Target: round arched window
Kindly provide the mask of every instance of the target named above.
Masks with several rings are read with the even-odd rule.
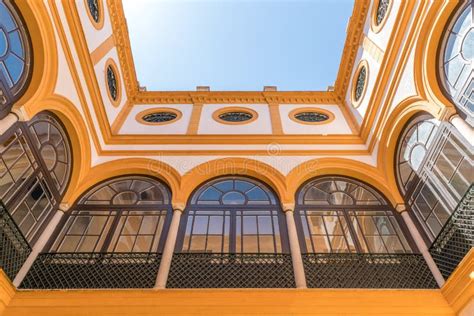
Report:
[[[410,190],[412,182],[417,180],[417,175],[429,149],[433,142],[438,128],[439,121],[433,118],[429,115],[422,115],[412,119],[405,128],[398,145],[396,164],[396,169],[399,186],[404,193]]]
[[[0,0],[0,119],[8,114],[13,104],[22,94],[26,88],[30,72],[32,58],[29,39],[27,29],[15,7],[10,0]]]
[[[441,50],[440,73],[441,71],[442,84],[451,99],[463,116],[466,116],[468,122],[472,125],[474,125],[474,47],[474,35],[473,14],[474,0],[468,0],[462,5],[449,24],[443,42]]]
[[[152,178],[140,176],[124,176],[106,181],[92,188],[74,205],[66,218],[61,230],[52,246],[51,251],[60,252],[136,252],[141,253],[160,252],[163,248],[166,232],[169,222],[171,207],[170,202],[171,196],[164,184]]]
[[[413,252],[402,230],[402,224],[396,214],[383,196],[371,187],[359,181],[345,177],[333,176],[327,176],[310,181],[301,188],[297,195],[297,204],[295,216],[303,252],[310,253],[408,253]]]
[[[64,129],[58,121],[50,115],[46,114],[42,114],[37,116],[29,125],[30,133],[34,137],[36,146],[39,153],[50,176],[53,180],[55,186],[59,193],[63,193],[67,186],[70,175],[72,163],[72,160],[69,141],[65,133]]]
[[[181,226],[180,248],[182,252],[223,253],[279,253],[288,251],[288,243],[285,235],[280,230],[285,227],[285,218],[275,195],[266,185],[252,179],[241,177],[228,177],[217,179],[206,183],[194,193],[186,209],[186,219]]]

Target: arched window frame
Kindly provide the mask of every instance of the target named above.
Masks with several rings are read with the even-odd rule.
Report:
[[[53,253],[73,252],[78,253],[161,253],[163,249],[171,220],[172,209],[171,202],[171,192],[165,184],[155,178],[138,175],[127,175],[105,180],[87,190],[75,203],[56,229],[46,248]],[[154,188],[161,194],[162,200],[144,200],[137,196],[137,200],[133,203],[118,200],[119,204],[114,202],[117,197],[136,190],[141,186],[142,188],[140,195]],[[91,199],[94,195],[105,197],[110,190],[116,190],[115,195],[104,200]],[[148,249],[141,248],[137,243],[139,239],[144,243],[148,243]],[[82,229],[77,220],[87,221],[86,226]],[[132,241],[132,247],[126,248],[127,240]],[[130,186],[128,189],[123,189],[123,185],[129,182]]]
[[[33,55],[31,50],[32,44],[26,24],[19,11],[13,1],[9,0],[1,0],[0,4],[9,11],[11,17],[15,24],[13,31],[4,30],[8,33],[6,34],[15,33],[19,34],[18,38],[22,45],[22,52],[25,56],[14,57],[23,60],[23,68],[18,79],[11,87],[9,83],[11,80],[5,77],[2,71],[0,71],[0,119],[4,118],[10,111],[14,103],[23,95],[27,88],[32,74]],[[0,67],[3,62],[2,57],[6,60],[8,55],[12,56],[12,54],[19,56],[8,48],[6,55],[0,57]]]
[[[397,184],[402,195],[412,214],[416,219],[423,237],[427,243],[432,243],[449,218],[467,189],[474,180],[472,174],[473,158],[472,146],[469,146],[468,141],[448,122],[439,122],[430,115],[421,113],[413,117],[405,126],[399,138],[394,161],[394,170],[397,180]],[[413,129],[429,120],[437,123],[437,128],[431,132],[429,142],[424,157],[420,160],[419,167],[416,171],[410,170],[411,174],[407,183],[401,180],[400,159],[403,154],[403,145]]]
[[[370,186],[360,181],[351,178],[339,176],[326,176],[318,178],[311,179],[300,187],[296,194],[295,220],[302,253],[412,253],[416,248],[399,215],[381,194]],[[354,188],[351,192],[358,190],[359,194],[364,194],[367,198],[367,192],[375,198],[368,200],[355,200],[339,193],[339,198],[343,201],[353,201],[353,204],[331,204],[330,200],[318,200],[311,203],[305,202],[305,196],[314,188],[330,181],[348,183],[348,187]],[[378,240],[383,247],[384,251],[375,250],[369,242],[369,237],[374,241]],[[387,240],[398,241],[398,251],[394,251],[387,246]],[[369,227],[375,227],[374,234],[368,234],[361,221],[366,220]],[[347,192],[336,186],[336,187],[325,192],[331,192],[330,196],[337,198],[336,192]],[[386,231],[382,232],[381,227],[377,226],[376,221],[384,219]],[[318,223],[319,227],[310,227],[309,220]]]
[[[185,253],[199,252],[230,253],[289,253],[289,244],[287,234],[285,217],[277,196],[268,186],[261,182],[250,177],[234,176],[226,176],[213,179],[199,186],[194,192],[188,202],[184,215],[181,220],[175,251]],[[244,204],[224,204],[217,202],[204,204],[199,201],[199,196],[214,185],[228,181],[238,181],[247,182],[261,188],[270,197],[267,204],[258,203],[253,203],[246,199]],[[198,234],[194,233],[194,219],[199,216],[208,217],[208,223],[205,234]],[[218,216],[223,218],[221,229],[215,235],[210,233],[211,217]],[[271,218],[270,219],[272,229],[270,233],[260,233],[260,227],[261,223],[259,217]],[[206,243],[205,250],[193,250],[193,242],[192,238],[205,236]],[[206,244],[209,237],[215,236],[221,239],[220,249],[209,249]],[[267,238],[270,236],[273,240],[273,250],[269,251],[265,249],[261,249],[262,245],[260,237]],[[255,219],[255,233],[245,234],[245,223],[247,217],[249,221]],[[245,244],[245,237],[257,239],[257,246],[247,250]],[[221,197],[230,192],[230,190],[221,195]],[[239,230],[241,238],[239,239]]]
[[[4,187],[0,194],[0,198],[5,204],[6,208],[31,246],[36,242],[43,230],[58,208],[66,188],[69,183],[72,165],[71,158],[66,161],[66,170],[60,187],[51,173],[48,169],[47,164],[40,151],[41,146],[38,146],[38,137],[33,133],[32,128],[35,124],[42,124],[39,138],[44,139],[44,127],[54,126],[58,132],[55,139],[60,139],[64,145],[63,152],[67,157],[71,157],[71,147],[64,128],[60,122],[53,114],[46,112],[38,113],[30,122],[17,122],[4,134],[0,136],[0,143],[4,146],[0,152],[0,168],[4,169],[3,180],[5,184],[10,183],[8,187]]]
[[[474,22],[472,16],[474,12],[474,0],[462,0],[455,10],[447,25],[439,47],[438,72],[438,77],[445,94],[454,104],[458,110],[459,114],[472,126],[474,126],[474,112],[468,108],[474,108],[474,97],[471,92],[474,88],[474,62],[472,59],[469,66],[469,61],[465,59],[461,51],[465,44],[465,37],[460,39],[458,28],[461,26],[458,24],[462,22],[461,18],[467,18],[471,15],[471,26],[467,25],[463,36],[467,35],[469,31],[473,32]],[[463,63],[460,73],[456,74],[454,86],[450,83],[446,73],[447,64],[456,59]],[[448,57],[446,56],[450,47],[457,47],[458,49]],[[458,45],[454,45],[457,39],[463,42]],[[469,13],[469,7],[471,12]]]

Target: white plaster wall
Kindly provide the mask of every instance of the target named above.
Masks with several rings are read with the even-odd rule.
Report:
[[[112,30],[110,18],[108,8],[106,4],[106,0],[97,0],[102,2],[103,16],[104,19],[103,28],[99,30],[96,29],[92,23],[88,15],[88,10],[85,0],[75,0],[75,1],[82,26],[83,26],[84,34],[87,41],[88,47],[90,52],[94,51],[95,49],[109,37],[112,35]]]
[[[57,48],[58,58],[58,79],[56,82],[55,90],[55,94],[60,95],[64,97],[69,100],[78,111],[81,115],[85,123],[86,121],[86,117],[79,98],[78,93],[75,86],[62,46],[58,44]],[[92,132],[86,123],[87,132],[91,143],[91,159],[96,159],[98,155],[92,139]],[[61,43],[57,31],[54,27],[54,32],[57,43]],[[45,5],[51,18],[52,20],[52,14],[49,5]],[[73,151],[78,149],[73,148]]]
[[[162,104],[158,105],[136,105],[133,107],[120,130],[120,134],[186,134],[189,124],[193,106],[192,104],[183,104],[179,105],[173,104],[165,105],[167,104]],[[175,122],[161,125],[147,125],[139,123],[136,119],[136,115],[141,112],[152,108],[170,108],[178,110],[182,113],[182,117]]]
[[[282,125],[283,130],[285,134],[312,134],[316,135],[337,134],[353,134],[341,110],[338,105],[316,104],[313,105],[309,104],[280,104],[279,108]],[[335,119],[329,123],[313,125],[309,124],[304,124],[293,121],[289,116],[290,112],[296,109],[302,109],[304,108],[320,108],[329,111],[334,115]]]
[[[271,122],[269,108],[267,104],[212,104],[204,104],[202,110],[199,125],[198,134],[271,134],[272,132]],[[227,107],[242,107],[251,109],[258,113],[258,118],[250,123],[244,124],[225,124],[215,121],[212,116],[215,111]]]
[[[112,124],[113,122],[125,103],[127,102],[127,97],[123,75],[120,65],[117,50],[114,46],[94,67],[94,71],[95,71],[100,93],[101,95],[109,123]],[[106,62],[109,58],[113,59],[117,67],[119,74],[119,83],[121,91],[121,97],[119,105],[116,107],[113,105],[108,95],[108,86],[106,80],[106,70],[105,68]]]
[[[351,77],[351,81],[348,88],[346,95],[346,101],[355,117],[358,123],[361,124],[366,114],[369,104],[370,99],[375,88],[376,89],[387,88],[385,87],[375,87],[375,83],[379,74],[380,64],[372,57],[370,53],[366,51],[360,45],[358,52],[357,58],[352,71]],[[353,89],[353,84],[352,79],[356,80],[358,78],[354,78],[355,73],[359,64],[361,60],[366,60],[368,64],[368,79],[366,91],[364,95],[362,100],[357,108],[354,107],[352,103],[351,96]]]
[[[397,89],[393,100],[390,107],[390,113],[404,100],[412,96],[417,95],[414,76],[414,50],[412,50],[406,63],[399,85]]]
[[[364,163],[371,166],[375,166],[373,163],[373,157],[369,155],[359,156],[342,156],[337,155],[331,156],[322,156],[318,155],[310,156],[281,156],[277,155],[273,156],[249,156],[244,155],[240,156],[231,156],[237,158],[245,158],[260,161],[269,165],[279,171],[282,175],[286,176],[295,168],[308,161],[321,158],[321,159],[330,158],[344,158]],[[171,166],[181,175],[183,175],[195,167],[206,162],[219,159],[227,158],[229,156],[139,156],[141,157],[163,162]],[[95,161],[94,165],[98,165],[107,162],[131,157],[117,156],[103,156]],[[309,168],[318,168],[317,162]],[[150,163],[150,170],[153,171],[153,165]],[[229,165],[229,169],[231,169],[231,165]]]
[[[372,10],[375,3],[372,2],[365,28],[368,31],[364,33],[380,48],[384,51],[386,50],[388,42],[389,42],[393,29],[397,27],[396,22],[399,9],[401,4],[401,0],[392,0],[393,2],[392,7],[385,23],[378,33],[374,33],[370,25],[372,21]]]

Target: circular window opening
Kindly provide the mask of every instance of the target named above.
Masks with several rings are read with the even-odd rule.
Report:
[[[234,107],[230,108],[225,108],[215,111],[212,117],[217,121],[224,124],[246,124],[251,122],[257,119],[258,115],[254,110],[246,108]]]
[[[182,113],[176,109],[170,108],[153,108],[138,113],[136,116],[136,120],[141,123],[147,125],[162,125],[172,123],[178,120],[182,117]]]
[[[155,112],[143,116],[142,119],[147,122],[152,123],[158,123],[169,122],[174,120],[177,118],[177,114],[172,112]]]
[[[323,113],[311,111],[303,111],[305,112],[300,112],[295,114],[294,117],[296,119],[303,122],[321,122],[325,121],[329,119],[329,116]]]
[[[223,113],[218,116],[219,118],[220,119],[227,122],[244,122],[252,119],[253,117],[254,116],[250,113],[244,112],[227,112]]]
[[[390,0],[379,0],[379,1],[376,14],[376,25],[379,26],[384,20],[387,14],[389,8],[390,2]]]

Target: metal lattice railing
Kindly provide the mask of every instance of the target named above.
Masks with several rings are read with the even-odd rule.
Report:
[[[430,252],[444,278],[447,280],[467,253],[474,247],[474,185],[471,185],[469,189],[455,210],[430,248]]]
[[[0,202],[0,266],[12,281],[18,272],[19,271],[31,252],[31,248],[12,218],[3,205]]]
[[[167,288],[290,288],[295,287],[294,277],[291,258],[291,254],[225,254],[203,253],[175,253],[172,262],[167,284]]]
[[[76,289],[99,288],[151,288],[154,286],[158,269],[160,264],[161,254],[151,253],[44,253],[39,255],[21,285],[20,288],[39,289]]]
[[[323,254],[302,254],[306,278],[308,287],[313,288],[436,288],[437,285],[422,255],[418,254],[358,254],[327,253]]]

